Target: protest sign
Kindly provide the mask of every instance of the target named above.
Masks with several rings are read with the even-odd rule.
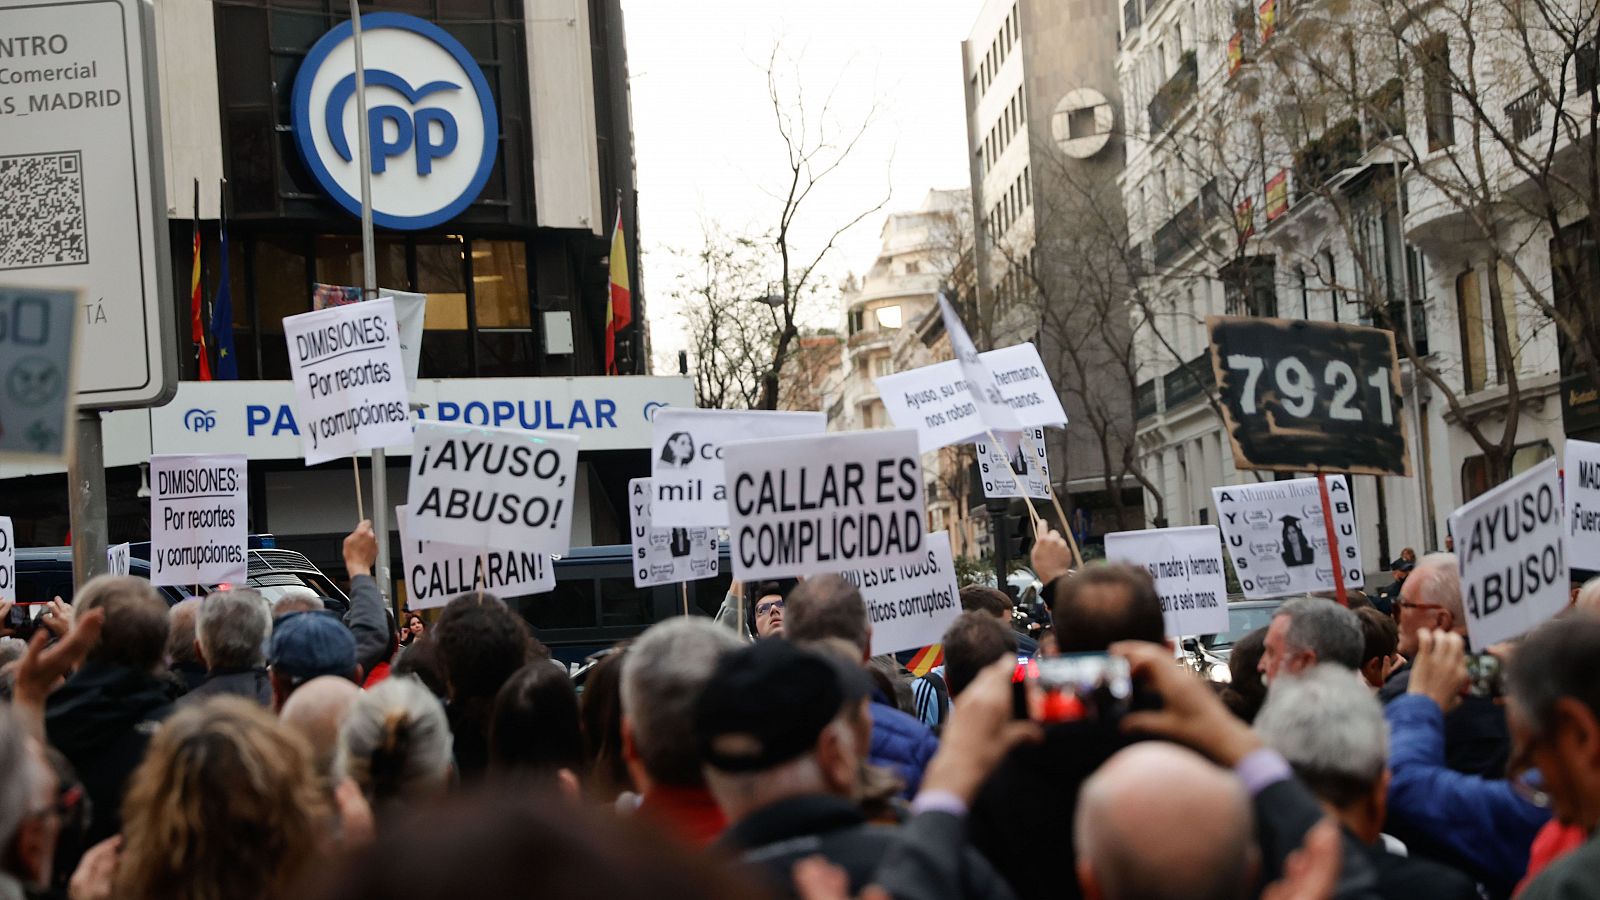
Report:
[[[629,480],[629,504],[633,555],[632,559],[634,585],[639,588],[715,577],[719,571],[717,528],[711,527],[655,527],[652,518],[652,486],[649,477]],[[723,516],[727,512],[723,503]]]
[[[409,531],[407,506],[398,506],[395,511],[401,540],[408,608],[414,610],[445,606],[453,596],[477,590],[495,594],[503,599],[552,591],[556,584],[553,564],[547,555],[526,550],[480,549],[433,541],[416,541]]]
[[[980,358],[991,373],[1001,394],[1022,428],[1064,427],[1068,420],[1059,396],[1049,378],[1036,346],[1031,343],[1023,343],[980,353]]]
[[[220,455],[160,455],[150,457],[151,582],[157,586],[241,583],[247,578],[247,457],[242,454]]]
[[[872,630],[870,654],[880,655],[939,643],[948,627],[962,612],[948,532],[941,531],[927,534],[924,553],[915,559],[843,570],[839,574],[859,589],[866,604]]]
[[[1212,363],[1224,419],[1238,468],[1409,476],[1411,472],[1402,402],[1401,380],[1392,331],[1328,322],[1241,317],[1209,317]]]
[[[393,300],[407,389],[415,391],[419,367],[427,298],[425,294],[391,290],[379,287],[377,299]],[[313,290],[313,309],[318,310],[361,302],[363,291],[360,287],[316,284]]]
[[[77,290],[0,287],[0,460],[41,461],[60,460],[66,452],[73,392],[74,333],[79,316]]]
[[[937,296],[941,313],[954,355],[965,378],[980,419],[986,428],[998,430],[1019,431],[1023,424],[1006,401],[992,371],[977,349],[947,296],[942,292]]]
[[[1231,559],[1246,598],[1259,599],[1336,589],[1333,557],[1330,553],[1317,478],[1298,479],[1212,488],[1213,498]],[[1338,543],[1339,564],[1346,589],[1362,588],[1364,579],[1351,494],[1345,476],[1327,476],[1328,489]]]
[[[305,462],[312,465],[365,450],[409,442],[411,435],[410,416],[393,301],[383,299],[285,317],[283,321],[294,384]]]
[[[108,573],[112,575],[128,575],[130,571],[130,544],[125,542],[107,547]]]
[[[17,600],[14,533],[11,517],[0,516],[0,601],[14,602]]]
[[[1108,561],[1129,563],[1146,569],[1152,577],[1161,600],[1166,636],[1171,637],[1223,633],[1228,630],[1227,592],[1221,537],[1215,525],[1110,533],[1105,536],[1105,557]]]
[[[567,553],[570,543],[579,438],[569,435],[422,422],[415,429],[408,494],[411,538],[473,548],[494,548],[553,554]]]
[[[825,433],[827,425],[826,415],[819,412],[789,412],[668,408],[658,409],[652,421],[652,522],[659,527],[724,526],[728,524],[722,445],[730,441],[785,437]]]
[[[1600,560],[1600,444],[1568,439],[1565,443],[1564,455],[1565,467],[1564,490],[1566,522],[1565,552],[1571,560]],[[1600,568],[1600,563],[1595,563],[1590,568]]]
[[[735,579],[748,581],[830,572],[867,565],[899,562],[920,556],[925,549],[923,481],[916,434],[908,430],[858,432],[735,442],[723,446],[727,473],[730,552]]]
[[[1557,461],[1553,458],[1508,481],[1461,507],[1449,517],[1450,533],[1454,536],[1470,642],[1477,650],[1520,636],[1568,607],[1570,590],[1566,549],[1563,544],[1561,477]]]
[[[1021,435],[1013,433],[997,434],[1002,444],[994,445],[986,441],[980,441],[975,445],[985,498],[1025,497],[1045,500],[1049,495],[1049,468],[1043,428],[1029,429],[1029,439],[1025,441]]]
[[[917,429],[923,452],[984,436],[990,430],[1012,432],[1019,429],[1066,425],[1067,416],[1041,362],[1036,347],[1027,343],[978,354],[981,361],[992,371],[995,385],[1018,423],[1014,429],[998,429],[985,421],[972,384],[959,361],[953,360],[876,378],[875,382],[887,414],[897,427]]]

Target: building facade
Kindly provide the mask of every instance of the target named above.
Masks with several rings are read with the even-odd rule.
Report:
[[[574,546],[624,541],[627,479],[648,472],[649,413],[662,404],[693,405],[693,389],[687,378],[604,377],[611,229],[622,208],[633,287],[633,320],[618,340],[618,373],[645,374],[632,145],[621,6],[619,0],[381,0],[364,5],[379,287],[427,295],[419,377],[412,399],[421,418],[533,429],[559,429],[583,436]],[[338,77],[355,66],[337,37],[350,29],[343,0],[161,0],[155,7],[167,214],[183,380],[173,401],[161,408],[104,415],[110,542],[141,540],[149,533],[139,465],[154,453],[243,452],[250,458],[250,527],[337,570],[340,540],[357,512],[349,465],[302,465],[282,318],[311,310],[316,285],[351,286],[363,283],[359,222],[333,152],[352,162],[355,106]],[[0,466],[0,485],[24,545],[49,546],[68,539],[64,476],[56,468]],[[200,382],[197,334],[191,328],[189,280],[195,230],[200,233],[208,363],[220,362],[209,307],[228,271],[237,380]],[[397,174],[413,177],[416,189],[395,202],[424,202],[433,187],[459,177],[469,182],[449,207],[416,214],[379,205],[378,185]],[[386,477],[394,504],[406,501],[406,448],[396,448]],[[401,572],[396,538],[392,571]]]
[[[1068,4],[1039,0],[991,0],[984,5],[963,47],[968,145],[973,204],[976,295],[963,312],[976,341],[986,349],[1032,340],[1038,347],[1071,421],[1066,429],[1047,432],[1054,486],[1082,543],[1098,544],[1104,533],[1144,526],[1142,488],[1128,449],[1133,444],[1133,353],[1127,310],[1130,281],[1123,259],[1127,244],[1123,208],[1115,183],[1124,159],[1121,90],[1116,70],[1119,11],[1113,0]]]
[[[1214,521],[1209,488],[1257,477],[1237,470],[1216,407],[1205,317],[1224,313],[1367,324],[1394,331],[1401,359],[1413,478],[1356,476],[1354,486],[1365,566],[1377,572],[1405,546],[1422,551],[1445,546],[1447,514],[1498,482],[1560,452],[1566,436],[1595,433],[1591,326],[1600,310],[1600,256],[1595,247],[1595,159],[1591,126],[1597,65],[1593,4],[1559,4],[1521,21],[1496,4],[1472,12],[1450,0],[1418,11],[1384,0],[1337,4],[1272,0],[1252,5],[1127,0],[1118,65],[1128,106],[1128,166],[1121,183],[1140,280],[1133,311],[1138,364],[1138,457],[1156,488],[1146,497],[1149,516],[1176,525]]]

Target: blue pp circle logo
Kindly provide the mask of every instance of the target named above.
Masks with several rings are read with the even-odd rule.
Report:
[[[370,134],[373,222],[392,229],[414,230],[435,227],[457,216],[479,195],[494,165],[499,137],[497,112],[486,78],[465,48],[437,25],[399,12],[363,15],[363,50],[368,110],[367,123],[357,123],[353,29],[348,21],[327,32],[312,48],[295,78],[291,108],[292,126],[303,162],[330,197],[353,215],[360,215],[359,126]]]

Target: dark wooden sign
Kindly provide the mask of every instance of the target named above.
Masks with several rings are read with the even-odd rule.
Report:
[[[1402,404],[1401,380],[1392,331],[1326,322],[1245,317],[1210,317],[1207,321],[1219,397],[1238,469],[1408,476],[1412,475]]]

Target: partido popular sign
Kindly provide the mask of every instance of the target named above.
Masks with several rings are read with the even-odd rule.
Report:
[[[1553,458],[1465,504],[1448,518],[1460,566],[1462,594],[1470,639],[1477,650],[1520,635],[1566,609],[1569,601],[1568,565],[1563,540],[1561,473]]]
[[[632,563],[634,583],[638,588],[715,577],[719,571],[717,529],[710,527],[654,527],[652,515],[652,494],[651,479],[641,478],[629,481],[629,503],[632,546]]]
[[[832,572],[878,562],[893,563],[918,557],[925,549],[923,480],[916,433],[908,430],[890,430],[733,442],[724,446],[731,559],[735,579],[748,581]]]
[[[411,437],[410,414],[399,335],[393,302],[386,298],[283,318],[296,396],[296,403],[306,465],[312,465],[365,450],[407,443]]]
[[[1411,472],[1402,407],[1401,382],[1392,331],[1337,323],[1246,317],[1210,317],[1207,322],[1211,335],[1212,362],[1225,422],[1238,468],[1409,476]]]
[[[1161,599],[1166,635],[1170,637],[1222,633],[1228,630],[1226,579],[1221,550],[1222,542],[1216,525],[1112,533],[1105,536],[1105,554],[1108,561],[1129,563],[1147,569]]]
[[[409,609],[420,609],[445,606],[453,596],[476,590],[497,594],[503,598],[547,592],[554,589],[556,583],[552,562],[547,555],[526,550],[484,549],[410,538],[407,507],[396,507],[396,519],[400,533]]]
[[[658,527],[724,526],[728,524],[722,445],[730,441],[818,434],[826,432],[826,415],[818,412],[746,411],[666,408],[657,410],[652,421],[652,523]]]
[[[870,654],[878,655],[927,646],[941,641],[944,633],[962,611],[948,533],[942,531],[928,534],[924,556],[911,561],[844,570],[839,573],[859,589],[867,608],[872,630]]]
[[[408,496],[411,539],[472,547],[559,554],[569,550],[579,438],[567,435],[420,422],[415,429]]]
[[[205,456],[173,455],[150,457],[151,582],[156,585],[206,585],[243,582],[247,576],[247,497],[246,456],[239,454]]]
[[[1330,476],[1326,478],[1338,545],[1338,560],[1331,557],[1317,478],[1308,478],[1212,488],[1213,497],[1227,548],[1246,598],[1259,599],[1336,589],[1334,565],[1341,567],[1346,588],[1361,588],[1364,582],[1353,504],[1345,476]]]

